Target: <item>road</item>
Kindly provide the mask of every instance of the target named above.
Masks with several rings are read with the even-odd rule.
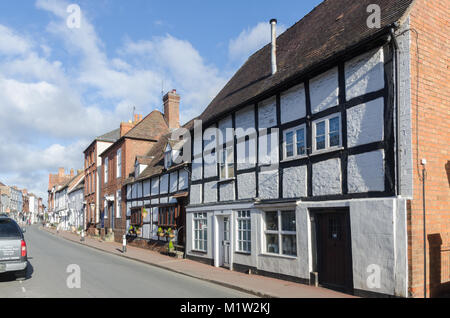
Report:
[[[25,236],[27,244],[29,261],[27,277],[24,281],[17,281],[10,275],[0,275],[0,298],[37,297],[76,298],[82,297],[95,298],[101,297],[110,298],[140,298],[144,297],[157,298],[230,298],[253,297],[254,296],[221,286],[175,273],[159,268],[103,252],[62,239],[40,229],[37,225],[28,227]],[[80,288],[69,288],[67,282],[77,282],[76,277],[73,281],[73,272],[67,272],[67,267],[72,264],[78,265],[80,270]]]

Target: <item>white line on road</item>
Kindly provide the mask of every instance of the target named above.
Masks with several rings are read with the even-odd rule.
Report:
[[[22,292],[25,293],[26,291],[25,287],[22,287]]]

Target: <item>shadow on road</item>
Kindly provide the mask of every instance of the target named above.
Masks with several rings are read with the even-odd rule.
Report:
[[[17,279],[15,274],[13,273],[15,272],[7,272],[5,273],[1,273],[0,276],[0,283],[3,282],[9,282],[14,281]],[[34,269],[31,263],[28,260],[27,271],[26,276],[24,280],[26,280],[31,279],[34,272]]]

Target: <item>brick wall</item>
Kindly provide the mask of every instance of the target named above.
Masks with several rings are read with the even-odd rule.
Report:
[[[102,155],[102,165],[100,182],[101,184],[101,189],[100,210],[104,211],[104,201],[103,199],[105,195],[110,195],[115,197],[118,190],[121,190],[122,198],[121,213],[121,217],[114,220],[115,228],[115,239],[119,241],[124,233],[126,224],[126,187],[123,186],[123,181],[128,178],[130,173],[134,172],[134,165],[136,156],[146,155],[155,143],[154,142],[126,138],[116,143]],[[117,178],[116,164],[117,156],[117,152],[120,147],[122,150],[122,165],[121,177]],[[105,158],[108,158],[109,163],[108,176],[108,181],[105,185],[103,175]],[[110,215],[106,221],[105,219],[105,227],[110,228],[111,217]]]
[[[413,200],[409,203],[408,224],[408,251],[410,296],[417,297],[424,297],[424,270],[422,186],[420,161],[424,157],[427,161],[426,170],[427,170],[425,198],[426,205],[427,265],[427,296],[436,296],[444,289],[448,289],[450,282],[450,242],[449,238],[450,226],[450,87],[449,64],[450,57],[449,38],[449,31],[450,11],[447,0],[417,0],[410,13],[410,27],[418,32],[418,45],[419,53],[417,54],[416,36],[414,32],[410,33],[411,41],[411,89],[413,146]]]

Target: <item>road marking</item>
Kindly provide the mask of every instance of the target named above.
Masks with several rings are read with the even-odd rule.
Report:
[[[25,293],[26,291],[25,287],[22,287],[22,292]]]

